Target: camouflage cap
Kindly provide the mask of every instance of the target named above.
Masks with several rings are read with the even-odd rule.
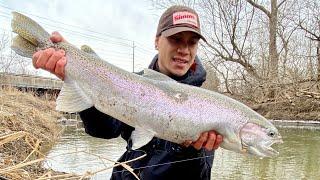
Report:
[[[174,5],[176,6],[172,6],[165,11],[162,15],[159,21],[159,22],[156,35],[157,37],[161,35],[168,37],[177,33],[185,31],[190,31],[195,33],[199,35],[202,40],[206,41],[206,39],[202,36],[200,28],[200,23],[198,15],[194,10],[188,7],[179,5]]]

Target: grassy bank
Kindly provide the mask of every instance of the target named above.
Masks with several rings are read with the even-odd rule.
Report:
[[[61,173],[54,172],[43,168],[42,164],[46,154],[51,148],[59,137],[63,128],[56,123],[57,119],[62,115],[54,110],[55,102],[47,99],[33,96],[32,93],[26,93],[20,92],[14,89],[0,89],[0,179],[33,179],[42,178],[47,179],[48,176],[54,176]]]

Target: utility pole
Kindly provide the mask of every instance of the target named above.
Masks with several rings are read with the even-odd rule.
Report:
[[[133,44],[132,49],[133,50],[132,55],[133,64],[132,65],[132,71],[134,74],[135,70],[134,72],[135,58],[135,43],[133,40]]]

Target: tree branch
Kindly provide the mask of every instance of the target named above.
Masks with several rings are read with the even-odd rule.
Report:
[[[215,51],[218,55],[220,57],[226,61],[229,61],[238,63],[245,68],[246,71],[254,77],[258,79],[262,79],[261,78],[256,71],[256,69],[249,63],[242,60],[240,56],[240,58],[235,58],[229,55],[230,56],[226,56],[222,54],[219,50],[212,45],[208,43],[206,43],[207,46]]]
[[[310,36],[310,39],[320,41],[320,35],[318,35],[313,32],[312,32],[308,29],[302,25],[302,22],[299,22],[298,25],[300,28],[315,38],[311,38]]]
[[[287,1],[285,0],[284,0],[278,4],[277,9],[278,9]]]
[[[263,12],[270,18],[271,18],[271,14],[270,11],[269,11],[264,7],[256,3],[251,0],[245,0],[253,6],[257,8]]]

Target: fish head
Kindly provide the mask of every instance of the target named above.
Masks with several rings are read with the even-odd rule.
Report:
[[[278,155],[279,153],[271,147],[274,144],[279,143],[283,143],[282,138],[276,127],[275,127],[270,123],[263,123],[265,124],[248,122],[242,128],[240,132],[240,135],[242,147],[242,151],[251,155],[253,155],[261,157],[261,158],[266,157],[272,157]]]

